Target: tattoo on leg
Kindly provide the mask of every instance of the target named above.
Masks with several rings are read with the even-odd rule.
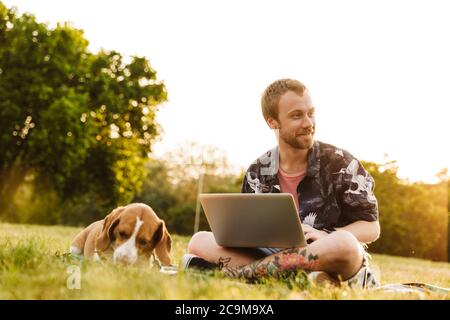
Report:
[[[219,257],[217,264],[218,264],[219,269],[221,269],[225,267],[227,267],[231,260],[231,257]]]
[[[317,266],[319,259],[318,255],[308,254],[305,248],[293,248],[291,249],[287,249],[279,253],[269,256],[245,266],[235,267],[227,267],[227,265],[223,265],[221,269],[223,273],[233,278],[245,278],[249,280],[254,280],[266,276],[281,276],[283,273],[296,271],[300,269],[305,270],[314,270],[315,266]]]

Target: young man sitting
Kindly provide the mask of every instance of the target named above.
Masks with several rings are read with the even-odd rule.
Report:
[[[267,87],[263,94],[261,102],[263,115],[269,127],[274,130],[278,139],[278,146],[258,158],[247,170],[242,187],[242,193],[289,193],[293,194],[308,245],[303,247],[281,249],[273,248],[227,248],[218,246],[211,232],[199,232],[193,235],[188,246],[188,253],[182,258],[181,267],[185,269],[193,267],[206,269],[217,268],[230,277],[253,280],[266,276],[277,276],[287,271],[305,270],[313,280],[326,279],[332,282],[346,281],[350,286],[364,288],[378,286],[377,281],[368,267],[368,255],[365,250],[365,244],[375,241],[380,235],[377,200],[374,195],[374,180],[357,159],[348,152],[329,144],[314,140],[315,128],[315,110],[307,88],[297,80],[283,79],[274,82]]]

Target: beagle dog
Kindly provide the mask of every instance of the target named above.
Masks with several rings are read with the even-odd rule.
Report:
[[[154,250],[162,265],[170,265],[171,261],[170,252],[171,252],[172,240],[163,220],[159,219],[153,209],[147,205],[142,203],[134,203],[126,206],[116,208],[102,220],[93,223],[76,235],[71,244],[70,253],[78,255],[83,254],[85,257],[100,261],[100,254],[109,252],[112,253],[113,261],[134,264],[141,257],[150,259]]]

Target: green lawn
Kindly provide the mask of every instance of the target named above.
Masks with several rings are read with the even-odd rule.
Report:
[[[81,261],[60,254],[67,252],[72,237],[81,229],[72,227],[52,226],[20,225],[0,223],[0,299],[450,299],[450,295],[405,293],[389,293],[377,291],[352,290],[348,288],[318,288],[310,284],[301,276],[284,280],[272,280],[256,284],[249,284],[244,281],[227,279],[219,274],[185,273],[181,272],[176,275],[161,274],[150,268],[117,266],[110,263]],[[380,270],[382,284],[409,282],[424,282],[443,287],[450,287],[450,264],[410,258],[395,257],[384,255],[373,255],[372,264]],[[180,257],[184,252],[189,238],[173,235],[173,251],[174,263],[178,264]],[[81,281],[81,289],[67,289],[70,266],[80,267]]]

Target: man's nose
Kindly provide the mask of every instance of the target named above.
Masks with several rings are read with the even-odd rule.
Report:
[[[314,119],[313,118],[308,116],[309,115],[305,115],[304,122],[303,120],[302,126],[305,128],[310,128],[314,127],[315,123]]]

